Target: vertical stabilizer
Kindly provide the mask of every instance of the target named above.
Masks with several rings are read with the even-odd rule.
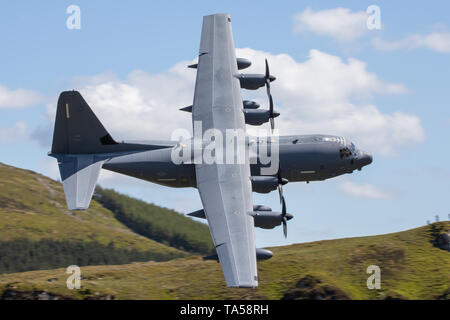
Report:
[[[101,123],[79,92],[75,91],[66,91],[61,93],[58,100],[52,147],[50,156],[57,158],[62,182],[69,210],[88,209],[102,165],[107,159],[120,154],[171,147],[173,145],[152,145],[128,143],[119,143],[114,140]]]
[[[49,155],[57,158],[62,182],[69,210],[88,209],[101,168],[106,158],[99,153],[109,152],[109,147],[119,145],[111,137],[78,91],[66,91],[61,93],[58,101],[52,147],[52,151]]]
[[[61,93],[58,101],[52,147],[52,153],[59,154],[89,154],[102,152],[106,146],[117,144],[106,130],[79,92],[75,91],[66,91]]]

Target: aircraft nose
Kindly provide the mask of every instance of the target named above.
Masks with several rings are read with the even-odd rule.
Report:
[[[289,220],[291,220],[293,217],[293,215],[288,213],[286,215],[286,219]]]
[[[359,163],[361,168],[362,167],[371,164],[373,162],[373,158],[372,155],[368,154],[369,153],[362,152],[358,160]]]

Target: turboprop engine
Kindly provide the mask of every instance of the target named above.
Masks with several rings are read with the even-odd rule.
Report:
[[[256,90],[266,85],[266,76],[265,74],[240,74],[236,76],[239,80],[241,85],[241,88],[249,90]],[[267,80],[271,82],[277,79],[274,76],[270,75],[267,79]]]
[[[243,100],[243,107],[245,118],[246,124],[253,125],[261,125],[267,122],[272,118],[279,116],[279,113],[274,111],[271,114],[270,110],[266,110],[258,109],[261,105],[256,102],[247,100]],[[194,106],[190,105],[185,107],[179,109],[179,110],[191,113]]]
[[[273,229],[273,228],[282,224],[284,218],[287,221],[293,218],[292,214],[286,213],[284,216],[282,212],[267,211],[254,211],[250,213],[249,214],[254,217],[255,227],[257,227],[265,229]]]
[[[272,191],[277,189],[280,183],[280,181],[278,177],[266,176],[252,176],[251,179],[252,184],[252,188],[254,192],[263,193],[268,193]],[[281,185],[285,185],[289,181],[287,179],[283,178],[281,180]]]
[[[271,116],[271,114],[270,110],[256,109],[244,109],[245,120],[246,124],[258,126],[270,121],[271,118],[279,117],[280,113],[274,111]]]
[[[284,221],[287,221],[293,218],[292,214],[286,213],[284,214],[280,212],[274,212],[270,207],[261,205],[253,205],[253,211],[248,213],[248,214],[254,218],[254,223],[255,227],[266,229],[271,229],[284,223]],[[206,219],[205,213],[203,209],[201,209],[188,214],[186,214],[190,216],[199,218]]]

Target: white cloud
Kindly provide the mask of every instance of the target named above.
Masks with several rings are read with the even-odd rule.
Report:
[[[346,8],[339,8],[316,11],[307,8],[302,12],[294,16],[294,31],[299,33],[302,32],[312,32],[322,36],[328,36],[340,42],[349,42],[357,39],[363,36],[368,30],[366,25],[367,15],[365,11],[352,12],[352,11]]]
[[[375,95],[398,94],[406,92],[406,88],[401,84],[389,83],[381,80],[373,73],[367,71],[365,63],[356,59],[343,60],[338,57],[315,50],[311,50],[308,59],[303,62],[298,62],[285,53],[276,55],[250,49],[237,49],[237,56],[250,59],[254,64],[245,72],[254,73],[264,72],[264,57],[268,58],[272,72],[278,79],[271,85],[276,108],[282,115],[275,120],[281,134],[307,134],[318,133],[342,135],[352,140],[361,148],[376,154],[392,154],[398,148],[419,142],[424,139],[424,131],[417,116],[407,113],[393,111],[389,113],[381,112],[371,101]],[[142,139],[169,139],[174,129],[183,128],[190,130],[192,126],[190,114],[177,110],[181,107],[192,104],[196,71],[185,67],[194,61],[182,61],[166,72],[152,75],[142,71],[133,72],[123,81],[111,75],[99,75],[79,80],[80,86],[76,86],[115,140]],[[267,98],[264,89],[254,91],[243,90],[243,98],[250,98],[260,103],[263,108],[267,107]],[[48,105],[48,116],[53,127],[55,104]]]
[[[76,78],[74,86],[81,94],[113,138],[119,141],[124,140],[142,140],[169,139],[173,131],[178,128],[183,128],[190,130],[192,125],[190,114],[180,111],[179,108],[192,104],[194,92],[195,74],[194,70],[185,67],[193,61],[186,61],[176,65],[165,73],[157,74],[149,74],[142,71],[135,71],[129,74],[127,78],[122,80],[111,74],[101,74],[88,77]],[[42,145],[48,147],[51,140],[56,110],[57,97],[54,98],[55,103],[48,104],[45,119],[46,125],[38,127],[34,132],[33,136]]]
[[[400,94],[406,92],[406,88],[401,84],[388,83],[381,80],[373,73],[367,71],[365,63],[356,59],[349,59],[345,62],[338,57],[315,50],[311,50],[308,59],[303,62],[298,62],[286,54],[275,55],[250,49],[239,49],[237,55],[254,61],[254,65],[245,71],[252,72],[262,72],[264,68],[264,58],[268,57],[271,73],[278,78],[272,85],[272,92],[276,108],[281,114],[275,121],[282,134],[297,134],[318,133],[342,135],[352,140],[361,148],[377,154],[393,154],[397,148],[419,142],[424,139],[424,131],[417,116],[408,113],[400,112],[382,113],[371,101],[373,97],[377,95]],[[244,91],[244,97],[248,95],[266,107],[266,97],[262,89],[254,92]]]
[[[346,194],[354,197],[372,199],[384,199],[389,198],[392,196],[385,192],[370,184],[360,184],[346,180],[337,185],[339,189]]]
[[[0,86],[0,108],[9,108],[24,107],[36,104],[42,101],[42,97],[37,93],[31,90],[21,89],[21,88],[13,90],[9,89],[1,84]]]
[[[87,85],[79,87],[80,92],[114,138],[120,140],[125,139],[130,140],[169,139],[173,131],[178,128],[184,128],[190,130],[192,125],[190,114],[178,110],[180,108],[192,104],[194,92],[195,76],[195,70],[189,69],[186,66],[194,61],[187,61],[179,63],[166,72],[159,74],[151,74],[141,71],[135,71],[129,74],[125,82],[111,77],[96,76],[95,82],[89,81]]]
[[[351,42],[369,34],[367,24],[368,14],[364,11],[351,11],[350,9],[341,7],[337,8],[314,11],[308,8],[294,16],[294,32],[298,33],[311,32],[321,36],[328,36],[339,42]],[[398,40],[390,41],[385,40],[380,37],[371,38],[372,44],[377,50],[390,51],[404,49],[426,48],[439,53],[450,53],[450,32],[446,31],[438,31],[425,34],[415,33]]]
[[[389,51],[404,49],[426,48],[433,51],[440,53],[450,53],[450,32],[433,32],[435,33],[423,34],[416,34],[410,35],[402,39],[394,41],[387,41],[380,38],[375,38],[371,41],[374,47],[380,50]]]
[[[11,127],[0,127],[0,143],[6,144],[7,143],[17,142],[19,140],[25,137],[27,130],[27,126],[25,122],[21,121],[16,123]]]

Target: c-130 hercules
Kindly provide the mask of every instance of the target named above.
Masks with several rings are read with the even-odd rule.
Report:
[[[151,141],[135,143],[116,142],[103,126],[80,94],[74,90],[61,93],[58,101],[52,148],[49,155],[57,159],[68,208],[74,210],[88,209],[101,168],[171,187],[196,187],[199,191],[203,208],[188,215],[207,219],[217,254],[206,258],[219,259],[228,287],[258,287],[256,259],[269,259],[273,254],[268,250],[255,248],[254,227],[270,229],[282,224],[285,237],[287,232],[287,221],[293,217],[287,211],[281,186],[289,182],[324,180],[360,169],[373,161],[370,155],[360,151],[341,137],[325,135],[307,135],[260,138],[254,138],[251,143],[277,143],[279,155],[277,171],[268,175],[261,175],[263,165],[259,162],[205,163],[193,161],[185,161],[178,164],[173,162],[173,152],[188,145],[194,141]],[[193,122],[201,121],[201,135],[211,129],[224,135],[227,130],[245,130],[246,124],[259,125],[270,122],[273,131],[275,118],[279,115],[273,108],[270,84],[276,78],[270,75],[267,60],[265,74],[241,74],[237,71],[250,66],[251,62],[245,59],[236,59],[229,14],[215,14],[204,17],[202,29],[198,63],[189,67],[197,69],[197,74],[193,105],[180,109],[192,113]],[[252,191],[265,193],[278,189],[283,212],[275,212],[266,206],[253,204]],[[269,110],[259,109],[259,104],[251,101],[242,101],[241,88],[254,90],[265,86],[268,93]],[[245,137],[245,155],[249,158],[250,138]],[[200,149],[206,148],[205,141],[200,141]]]

